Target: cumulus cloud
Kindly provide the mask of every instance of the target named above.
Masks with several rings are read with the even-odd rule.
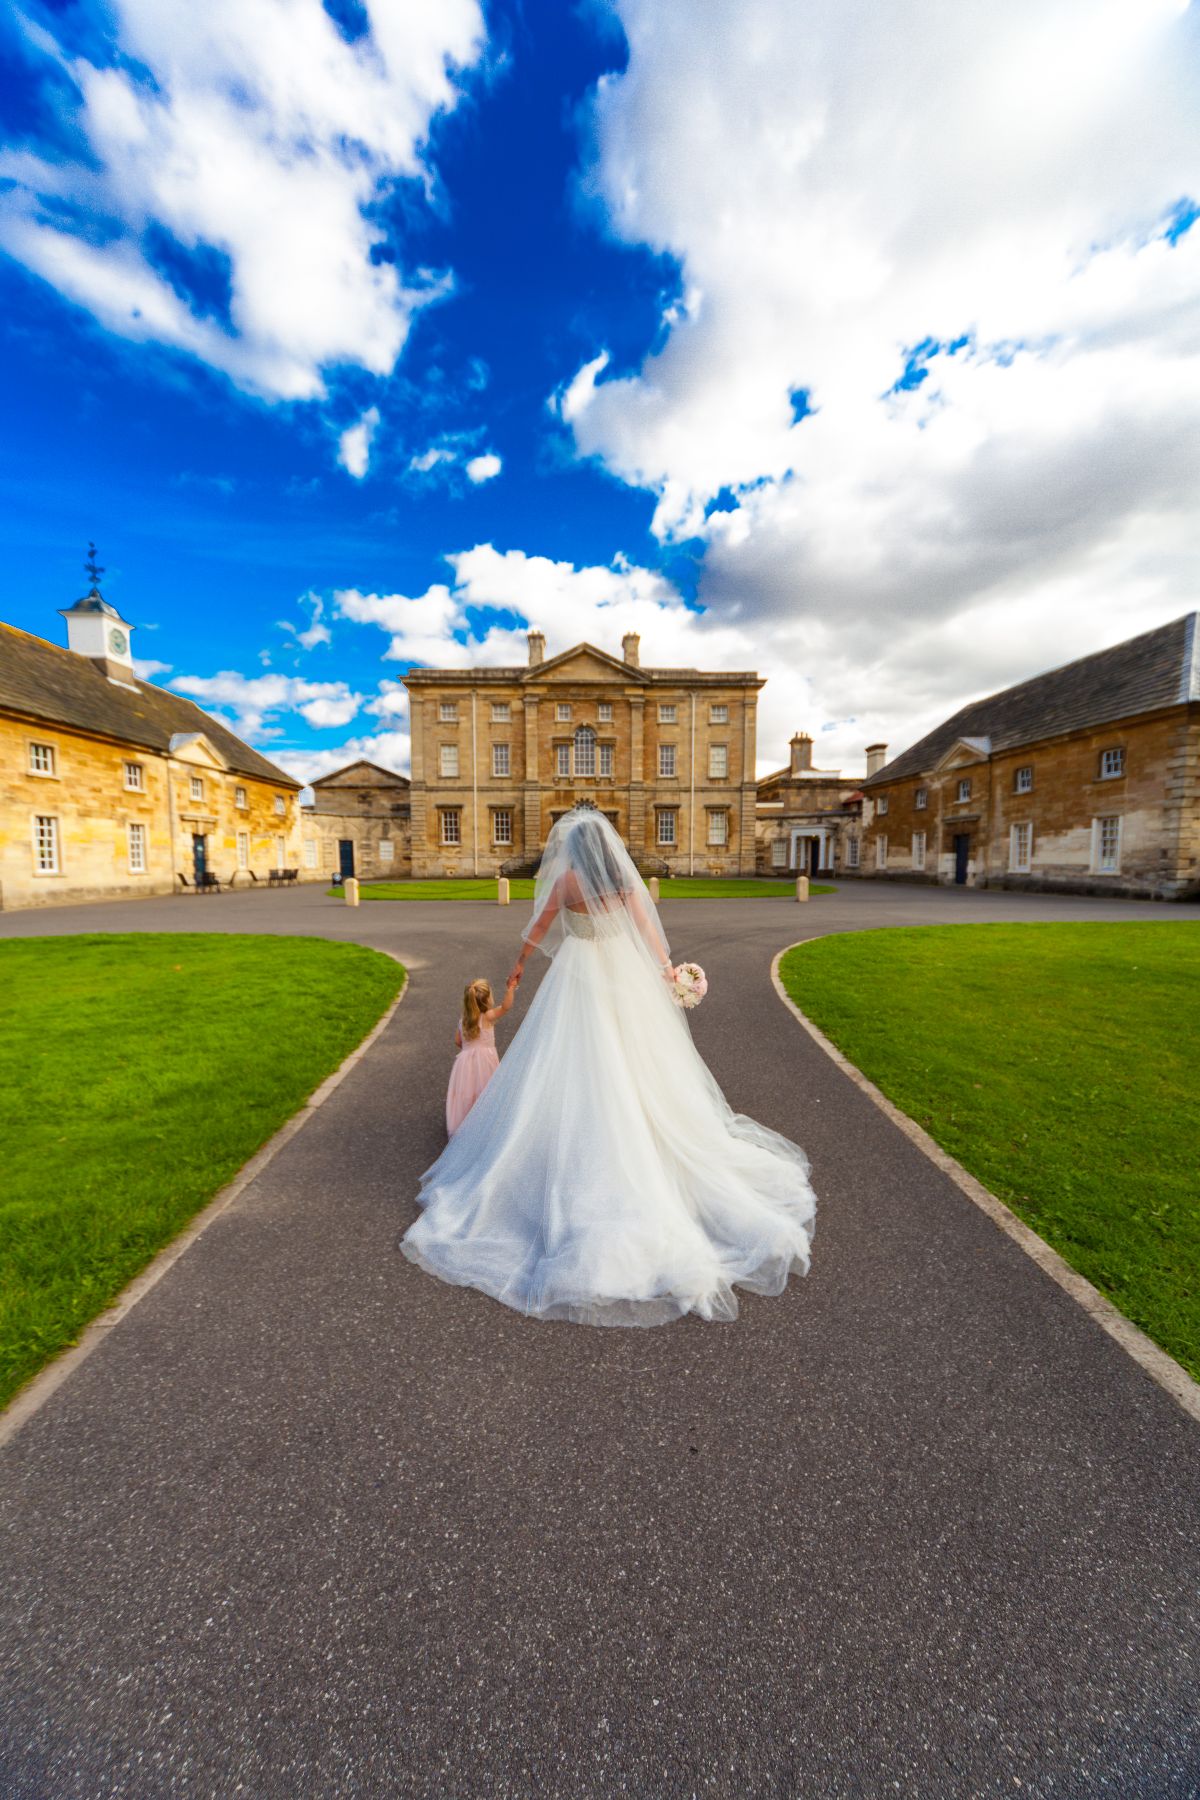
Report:
[[[380,421],[379,409],[371,406],[355,424],[344,431],[339,438],[338,462],[355,479],[363,479],[368,471],[372,441]]]
[[[712,0],[681,10],[652,0],[614,0],[631,45],[627,70],[604,79],[593,96],[585,186],[608,231],[676,259],[680,275],[655,348],[636,372],[617,371],[601,342],[553,402],[581,454],[656,496],[655,532],[665,541],[698,538],[704,555],[699,594],[712,613],[753,630],[759,662],[781,670],[811,729],[857,715],[822,740],[847,762],[866,734],[908,739],[950,705],[1189,609],[1197,587],[1194,502],[1200,463],[1200,227],[1190,230],[1200,143],[1196,18],[1181,0],[964,0],[954,8],[923,0],[887,10],[867,0],[749,0],[736,10]]]
[[[241,388],[269,399],[311,399],[324,393],[326,371],[345,364],[386,376],[396,363],[415,311],[446,291],[448,277],[378,256],[384,234],[372,210],[398,181],[429,189],[434,180],[424,152],[431,119],[457,103],[456,75],[479,59],[485,37],[479,0],[364,0],[365,32],[349,42],[319,0],[209,0],[202,6],[163,5],[160,0],[114,0],[107,59],[94,64],[36,27],[26,27],[31,52],[58,64],[74,94],[60,125],[79,147],[74,161],[13,150],[0,158],[0,174],[12,185],[0,205],[0,246],[117,334],[182,350],[224,373]]]
[[[135,675],[140,679],[146,681],[152,681],[155,675],[169,674],[173,665],[153,658],[135,658],[133,663]]]
[[[325,729],[349,724],[361,708],[363,696],[352,691],[344,681],[314,682],[275,673],[249,677],[234,671],[222,671],[211,677],[177,676],[169,685],[208,708],[228,717],[239,734],[248,739],[262,741],[279,733],[274,721],[281,714],[297,714],[314,728]]]
[[[375,734],[353,738],[338,746],[320,750],[283,750],[272,753],[272,760],[297,780],[308,782],[318,779],[360,759],[365,759],[396,773],[407,774],[411,766],[410,741],[407,731],[386,730]]]
[[[308,650],[320,645],[329,645],[331,641],[331,631],[323,622],[325,603],[317,594],[311,592],[301,598],[300,605],[308,609],[310,621],[308,627],[300,628],[288,620],[277,620],[278,628],[291,636],[299,647]],[[269,654],[263,653],[263,661],[269,661]]]
[[[469,459],[465,465],[465,473],[472,484],[478,485],[491,480],[501,474],[502,460],[499,455],[493,452],[486,452]]]

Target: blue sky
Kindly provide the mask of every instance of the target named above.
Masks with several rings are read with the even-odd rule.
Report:
[[[1105,30],[1074,0],[964,7],[948,31],[930,0],[896,8],[645,0],[516,3],[215,0],[199,14],[164,0],[114,0],[113,5],[32,5],[0,27],[0,272],[2,617],[58,639],[57,609],[81,591],[85,542],[97,540],[108,596],[137,627],[136,652],[302,776],[361,752],[406,767],[405,662],[511,660],[532,622],[558,647],[640,628],[647,662],[757,666],[769,675],[760,746],[770,767],[797,724],[823,736],[826,762],[853,769],[873,736],[899,744],[960,701],[1195,605],[1197,95],[1195,15],[1180,4],[1112,5]]]

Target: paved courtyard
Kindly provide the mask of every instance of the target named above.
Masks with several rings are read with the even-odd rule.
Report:
[[[328,934],[391,949],[410,967],[412,986],[389,1027],[332,1097],[0,1454],[0,1792],[17,1800],[108,1795],[488,1797],[907,1796],[1193,1797],[1200,1788],[1199,1434],[1194,1423],[831,1064],[776,998],[768,974],[775,950],[812,932],[964,920],[1195,917],[1195,908],[864,885],[812,902],[667,902],[672,949],[702,961],[713,985],[693,1031],[731,1101],[809,1148],[820,1205],[812,1276],[775,1300],[746,1297],[738,1323],[607,1332],[524,1321],[477,1294],[438,1285],[398,1255],[420,1172],[439,1151],[450,1036],[466,978],[505,975],[526,912],[471,905],[368,904],[354,912],[315,889],[0,915],[0,936],[111,930],[226,930]]]

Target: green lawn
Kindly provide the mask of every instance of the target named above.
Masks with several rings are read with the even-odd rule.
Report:
[[[313,939],[262,936],[135,934],[0,942],[0,1138],[6,1149],[0,1164],[0,1404],[80,1331],[275,1131],[365,1035],[400,989],[405,973],[393,959],[362,947]]]
[[[1200,1374],[1200,924],[1156,922],[955,926],[888,930],[828,937],[786,953],[780,971],[786,990],[811,1020],[890,1098],[1193,1374]]]
[[[361,900],[432,900],[497,902],[497,884],[494,878],[439,879],[361,884]],[[660,881],[660,898],[790,898],[794,896],[794,882],[751,878],[677,877]],[[534,882],[532,878],[513,878],[510,884],[510,896],[513,901],[533,898]],[[832,887],[813,884],[809,894],[820,895],[835,891]],[[330,897],[342,897],[342,889],[328,889]]]

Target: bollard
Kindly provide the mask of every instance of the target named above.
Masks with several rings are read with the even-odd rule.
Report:
[[[348,877],[345,881],[345,904],[356,907],[360,904],[359,880],[354,877]]]
[[[498,877],[498,892],[497,901],[499,905],[506,906],[510,904],[510,883],[508,878]]]
[[[796,883],[796,895],[795,897],[797,902],[807,902],[809,898],[809,878],[806,876],[798,876]]]
[[[652,901],[657,905],[660,898],[660,893],[659,878],[656,876],[651,876],[648,883],[649,894]]]

